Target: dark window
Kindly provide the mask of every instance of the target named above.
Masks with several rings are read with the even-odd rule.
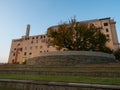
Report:
[[[25,57],[27,53],[25,51],[24,53]]]
[[[31,38],[34,39],[34,37]]]
[[[42,35],[41,38],[42,40]]]
[[[13,49],[16,50],[16,48]]]
[[[34,41],[31,41],[31,45],[33,42]]]
[[[13,53],[13,56],[15,56],[15,53]]]
[[[108,26],[108,23],[104,23],[104,26]]]
[[[39,47],[42,48],[42,46]]]
[[[32,55],[31,51],[29,54],[30,55]]]
[[[42,51],[39,52],[42,53]]]
[[[38,39],[38,36],[35,38]]]
[[[20,46],[20,43],[18,43],[17,46]]]
[[[106,28],[106,32],[109,32],[108,28]]]
[[[38,47],[39,46],[35,46],[36,50]]]
[[[20,51],[22,51],[22,48],[20,48]]]
[[[45,36],[44,37],[45,39]]]
[[[29,40],[29,38],[25,38],[25,40]]]
[[[109,34],[105,35],[109,38]]]
[[[12,59],[12,63],[14,63],[14,59]]]

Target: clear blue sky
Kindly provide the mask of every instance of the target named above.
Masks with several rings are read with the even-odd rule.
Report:
[[[30,24],[31,26],[31,30],[30,34],[33,35],[42,34],[46,33],[46,30],[49,26],[56,25],[61,21],[69,21],[67,20],[76,15],[76,19],[79,21],[87,20],[92,19],[110,17],[115,19],[117,23],[116,26],[119,39],[120,42],[120,0],[0,0],[0,62],[7,62],[8,60],[11,43],[12,39],[20,38],[21,36],[25,34],[26,24]]]

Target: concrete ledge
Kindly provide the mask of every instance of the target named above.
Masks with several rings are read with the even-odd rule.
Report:
[[[76,83],[72,83],[56,82],[45,82],[39,81],[23,80],[18,80],[4,79],[0,79],[0,87],[14,88],[18,89],[27,90],[120,90],[120,86],[118,85],[106,85],[94,84],[90,84]]]
[[[81,64],[102,64],[115,63],[116,61],[115,62],[115,57],[111,54],[104,53],[100,52],[84,51],[58,51],[60,52],[56,51],[58,52],[54,51],[56,52],[50,52],[42,53],[37,57],[32,58],[28,60],[27,59],[27,64],[29,65],[33,65],[48,66],[79,66]]]

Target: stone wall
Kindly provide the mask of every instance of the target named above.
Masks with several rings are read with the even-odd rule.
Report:
[[[106,85],[92,84],[88,84],[76,83],[72,83],[56,82],[46,82],[38,81],[18,80],[4,79],[0,79],[0,87],[11,88],[19,89],[24,90],[120,90],[120,86],[116,85]]]
[[[50,52],[42,53],[40,56],[32,58],[27,60],[27,64],[29,65],[33,65],[48,66],[79,66],[81,64],[102,64],[115,63],[116,61],[115,62],[115,57],[111,54],[104,53],[100,52],[84,51],[62,51],[60,52]]]

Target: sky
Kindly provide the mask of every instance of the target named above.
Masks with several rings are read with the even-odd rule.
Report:
[[[31,27],[30,35],[34,35],[45,34],[48,27],[52,26],[57,25],[62,21],[67,21],[73,17],[75,16],[77,20],[77,21],[81,21],[94,19],[98,19],[103,18],[110,17],[116,21],[116,25],[117,33],[120,43],[120,0],[0,0],[0,63],[4,63],[8,62],[9,53],[12,39],[22,38],[20,37],[24,35],[25,35],[26,29],[26,25],[30,23]]]

